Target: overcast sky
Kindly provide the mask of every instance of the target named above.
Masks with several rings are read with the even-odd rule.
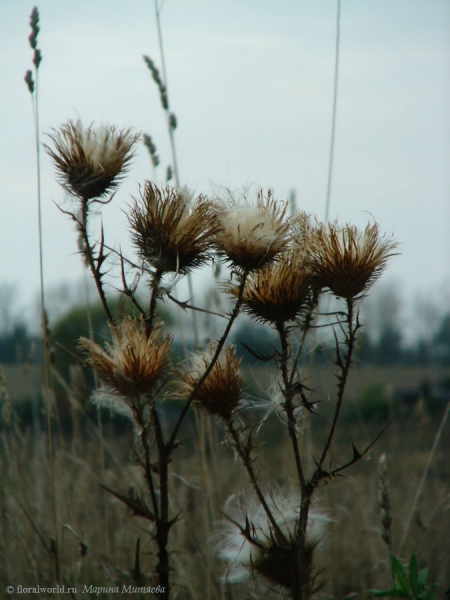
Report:
[[[277,198],[286,200],[291,189],[296,189],[297,206],[324,219],[331,127],[336,31],[336,1],[252,0],[165,0],[161,13],[171,107],[179,122],[176,137],[181,181],[199,193],[219,193],[223,189],[273,187]],[[341,44],[336,139],[330,217],[361,226],[374,219],[400,242],[402,255],[393,259],[385,277],[397,282],[407,295],[442,288],[450,275],[450,2],[441,0],[343,0],[341,11]],[[117,125],[152,134],[164,166],[155,174],[162,180],[170,157],[167,131],[158,95],[141,55],[148,54],[160,65],[153,0],[75,2],[66,0],[42,0],[39,4],[41,27],[38,44],[44,55],[40,70],[40,123],[43,134],[71,118]],[[37,295],[39,281],[35,160],[31,100],[22,77],[31,66],[32,52],[27,41],[32,3],[24,0],[0,0],[0,59],[2,84],[0,90],[0,224],[0,283],[16,283],[23,306]],[[48,290],[61,281],[78,281],[82,274],[72,223],[56,208],[55,202],[68,209],[69,201],[56,182],[49,158],[42,153],[42,185],[45,279]],[[111,205],[105,208],[103,217],[108,244],[129,248],[129,235],[123,210],[146,178],[154,177],[146,149],[141,145],[133,166]]]

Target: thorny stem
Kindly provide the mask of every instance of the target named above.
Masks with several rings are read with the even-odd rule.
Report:
[[[249,452],[245,450],[242,446],[238,433],[234,427],[231,417],[226,423],[229,432],[234,442],[234,446],[246,469],[249,476],[250,480],[272,526],[278,537],[279,543],[286,544],[287,542],[268,505],[259,485],[253,466],[252,460]]]
[[[180,189],[180,178],[179,174],[175,140],[174,135],[174,129],[171,122],[170,100],[169,99],[167,73],[165,61],[164,48],[162,34],[159,0],[154,0],[157,28],[162,70],[163,79],[165,87],[167,103],[166,115],[167,117],[167,125],[169,134],[172,158],[175,182],[177,188]],[[192,320],[194,340],[194,345],[197,350],[199,347],[199,342],[197,318],[194,312],[192,315]],[[188,288],[190,297],[193,297],[193,291],[192,276],[190,272],[187,275]]]
[[[171,452],[175,444],[177,435],[189,408],[197,393],[211,372],[223,348],[232,326],[240,311],[244,289],[248,274],[247,269],[242,275],[237,298],[235,305],[223,334],[217,345],[217,347],[213,357],[209,365],[188,398],[184,407],[179,417],[167,446],[168,455]]]
[[[292,368],[291,373],[289,379],[289,386],[293,386],[294,382],[294,378],[297,370],[297,366],[304,348],[305,341],[313,320],[314,311],[318,305],[319,294],[315,291],[311,302],[305,317],[304,323],[302,329],[302,334],[298,349],[295,356],[294,360],[292,364]]]
[[[347,301],[347,323],[348,331],[345,335],[346,352],[344,358],[342,358],[337,339],[336,342],[337,364],[340,370],[338,377],[338,389],[336,406],[332,423],[321,457],[318,463],[311,482],[312,486],[315,487],[320,479],[322,468],[331,446],[339,417],[344,395],[344,393],[350,368],[358,331],[360,327],[359,318],[357,314],[355,323],[353,323],[354,319],[354,301],[350,297]]]
[[[160,512],[156,522],[156,539],[158,546],[158,567],[159,583],[165,591],[163,597],[169,598],[169,567],[168,538],[171,525],[169,521],[169,501],[168,478],[168,469],[169,455],[164,439],[158,413],[155,406],[151,406],[151,418],[154,429],[156,442],[158,450],[158,458],[160,489]]]
[[[294,409],[293,400],[296,393],[291,383],[288,373],[288,369],[289,353],[287,332],[284,323],[280,322],[276,324],[279,335],[281,344],[281,369],[283,381],[283,394],[285,398],[285,404],[284,408],[288,419],[288,430],[294,454],[299,481],[301,486],[302,496],[306,486],[306,482],[301,461],[296,430],[296,421],[294,413]]]
[[[144,464],[145,471],[145,475],[151,498],[154,513],[157,521],[159,520],[159,508],[152,473],[150,449],[148,440],[149,438],[149,431],[148,426],[144,421],[142,410],[134,410],[134,416],[141,432],[140,437],[144,451],[145,465]]]
[[[81,232],[84,245],[84,254],[89,266],[95,282],[100,299],[110,324],[115,325],[114,320],[109,308],[103,288],[101,277],[99,260],[103,257],[99,256],[96,266],[93,254],[93,250],[90,243],[87,231],[87,220],[89,204],[88,205],[88,200],[83,198],[81,202],[82,208],[82,212],[80,226],[80,232]],[[103,243],[101,247],[101,252],[103,252]]]
[[[151,296],[149,308],[149,313],[148,318],[145,319],[146,331],[147,338],[149,337],[152,331],[155,317],[160,282],[163,274],[163,270],[157,269],[153,275],[151,286]]]

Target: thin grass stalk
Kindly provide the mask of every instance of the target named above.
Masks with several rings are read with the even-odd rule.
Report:
[[[159,46],[163,79],[166,88],[167,108],[166,112],[167,124],[169,134],[173,168],[176,187],[180,189],[180,180],[174,132],[171,122],[170,101],[168,91],[168,82],[162,34],[160,11],[158,0],[154,0]],[[192,321],[195,349],[199,350],[199,339],[197,315],[192,311]],[[192,275],[189,273],[187,274],[188,290],[189,295],[191,298],[194,296],[193,289]]]
[[[430,452],[427,463],[418,487],[406,522],[403,534],[397,555],[401,556],[406,540],[408,536],[411,523],[420,497],[423,490],[426,478],[433,459],[450,411],[450,402],[449,402],[443,415]]]
[[[89,298],[89,293],[85,267],[83,270],[83,279],[85,292],[89,337],[91,341],[95,341],[93,328],[91,306]],[[103,439],[103,424],[100,405],[97,405],[96,413],[99,432],[100,448],[100,458],[102,475],[104,475],[105,469],[105,459]],[[96,370],[94,368],[93,372],[95,389],[99,389],[99,382]]]
[[[54,464],[53,437],[51,418],[51,410],[49,394],[50,384],[49,339],[45,303],[44,270],[43,248],[42,215],[41,175],[40,144],[39,105],[39,65],[34,61],[34,92],[30,91],[31,96],[35,138],[36,162],[36,174],[38,217],[39,272],[41,315],[41,323],[43,334],[44,376],[44,394],[47,417],[48,443],[49,460],[51,483],[52,499],[53,535],[54,535],[56,550],[55,555],[55,577],[59,582],[60,576],[60,572],[58,554],[58,532],[56,500],[56,490]]]
[[[337,0],[336,34],[335,57],[334,82],[333,93],[333,103],[332,116],[331,135],[329,161],[327,187],[325,213],[325,222],[329,221],[329,215],[333,167],[334,159],[335,135],[336,125],[337,103],[338,86],[339,64],[340,36],[340,18],[341,0]]]

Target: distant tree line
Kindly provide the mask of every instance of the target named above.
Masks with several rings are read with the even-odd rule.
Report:
[[[426,330],[413,341],[406,344],[403,340],[406,336],[399,319],[392,319],[392,311],[386,310],[385,319],[379,322],[376,335],[372,330],[369,319],[359,338],[358,349],[356,358],[360,364],[389,365],[395,364],[410,365],[450,365],[450,311],[440,317],[431,335]],[[109,334],[106,319],[100,305],[92,307],[89,315],[85,307],[78,306],[70,310],[50,326],[50,337],[56,353],[58,367],[65,371],[76,361],[78,338],[82,336],[89,337],[91,327],[98,341],[107,340]],[[0,365],[22,364],[32,360],[35,364],[42,361],[42,341],[39,336],[31,334],[24,322],[16,320],[0,332]],[[257,327],[248,320],[244,320],[236,329],[233,337],[239,353],[247,364],[259,362],[263,356],[269,355],[277,346],[277,336],[268,328]],[[314,354],[314,361],[318,364],[329,361],[330,355],[327,343],[319,339],[315,347],[310,349]],[[165,313],[164,319],[171,317]]]

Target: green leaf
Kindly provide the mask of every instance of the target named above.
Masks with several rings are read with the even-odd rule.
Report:
[[[418,578],[418,569],[417,558],[415,554],[413,553],[410,558],[409,563],[409,583],[411,590],[414,595],[417,595],[419,591]]]
[[[418,582],[419,586],[423,586],[424,587],[428,576],[429,570],[428,568],[424,568],[420,573],[418,577]]]
[[[373,595],[377,597],[378,598],[409,598],[409,594],[404,592],[401,592],[397,590],[387,590],[384,592],[378,592],[372,591]]]
[[[396,586],[397,592],[403,592],[408,594],[409,590],[407,575],[405,569],[402,564],[398,558],[392,555],[391,558],[392,567],[396,576],[398,583]]]

